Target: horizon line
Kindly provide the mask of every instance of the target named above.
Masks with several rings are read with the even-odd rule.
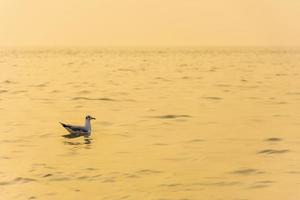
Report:
[[[300,48],[300,45],[0,45],[0,48],[208,48],[213,47],[218,48],[241,48],[241,47],[245,48],[249,48],[253,47],[260,48]]]

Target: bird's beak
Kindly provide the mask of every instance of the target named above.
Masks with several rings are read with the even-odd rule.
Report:
[[[92,120],[96,120],[96,118],[92,117],[91,118]]]

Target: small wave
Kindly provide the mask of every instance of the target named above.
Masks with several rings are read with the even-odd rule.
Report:
[[[77,93],[79,94],[88,94],[92,92],[88,90],[87,90],[82,90]]]
[[[0,182],[0,185],[5,185],[18,184],[22,184],[30,182],[36,181],[35,179],[29,178],[18,177],[10,181],[8,181]]]
[[[274,104],[288,104],[288,102],[282,101],[278,102],[274,102]]]
[[[288,95],[300,95],[300,92],[287,92],[289,93],[285,93]]]
[[[41,87],[39,88],[43,87],[46,87],[47,85],[47,83],[41,83],[43,84],[31,85],[33,87]]]
[[[62,91],[59,90],[52,90],[51,93],[58,93]]]
[[[191,188],[189,187],[202,186],[211,186],[224,187],[233,186],[241,184],[241,182],[235,181],[220,181],[218,182],[197,182],[188,184],[176,183],[162,184],[159,186],[164,187],[187,187]]]
[[[12,81],[8,80],[4,80],[6,81],[3,81],[3,83],[8,84],[16,84],[17,82]]]
[[[278,142],[284,140],[282,138],[272,137],[273,138],[269,138],[265,139],[265,141],[274,142]]]
[[[163,77],[155,77],[156,80],[162,80],[160,81],[170,82],[170,80]]]
[[[43,178],[49,177],[54,175],[49,173],[42,176],[45,177]]]
[[[168,119],[183,118],[191,118],[191,116],[189,115],[176,115],[170,114],[168,115],[163,115],[157,116],[153,116],[153,118]]]
[[[242,169],[230,172],[233,174],[244,175],[253,175],[265,173],[257,169],[248,168],[246,169]]]
[[[214,86],[219,87],[231,87],[231,85],[229,84],[217,84]]]
[[[6,159],[11,159],[11,157],[5,156],[1,156],[0,159],[3,159],[8,160]]]
[[[288,76],[288,74],[280,73],[278,73],[274,75],[278,76]]]
[[[203,97],[201,98],[212,100],[222,100],[224,98],[218,97],[210,96],[212,97]]]
[[[153,170],[147,169],[144,169],[136,171],[136,173],[141,174],[149,174],[147,175],[151,174],[155,174],[162,173],[162,171]]]
[[[262,150],[257,153],[262,154],[281,154],[289,152],[289,150],[287,149],[278,150],[270,149],[264,149],[266,150]]]
[[[125,173],[124,176],[128,178],[139,178],[139,176],[138,175]]]
[[[271,187],[268,185],[258,184],[260,185],[254,185],[249,187],[249,189],[258,189],[262,188]]]
[[[262,181],[256,181],[256,183],[270,184],[275,182],[274,181],[266,180]]]
[[[132,173],[126,173],[122,174],[124,177],[129,178],[139,178],[143,176],[147,176],[157,174],[159,174],[163,172],[161,171],[146,169],[141,169],[143,170],[139,170]]]
[[[98,170],[96,168],[88,167],[90,168],[86,168],[85,170],[92,171]]]
[[[274,184],[274,181],[256,181],[253,185],[248,188],[249,189],[260,189],[261,188],[270,187],[273,182]]]
[[[217,182],[214,182],[205,184],[205,183],[201,185],[210,186],[223,186],[221,187],[228,186],[233,186],[241,184],[241,182],[235,181],[221,181]]]
[[[3,93],[7,93],[9,91],[7,90],[0,90],[0,94]]]
[[[99,101],[117,101],[115,99],[107,98],[95,98],[81,97],[75,97],[71,99],[74,100],[84,100]]]
[[[201,139],[193,139],[191,140],[185,141],[185,143],[195,143],[202,142],[205,140]]]
[[[81,176],[76,179],[80,180],[85,180],[91,178],[88,176]]]
[[[151,145],[160,146],[167,146],[169,144],[161,143],[155,143]]]
[[[185,186],[183,184],[179,183],[172,183],[168,184],[162,184],[159,186],[164,187],[180,187]]]
[[[129,195],[124,196],[120,197],[120,199],[127,199],[132,196]]]

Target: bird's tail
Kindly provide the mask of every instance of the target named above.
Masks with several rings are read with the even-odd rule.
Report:
[[[58,122],[64,127],[68,126],[67,125],[61,122]]]

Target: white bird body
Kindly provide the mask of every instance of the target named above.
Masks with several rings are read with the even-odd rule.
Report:
[[[62,136],[68,138],[81,137],[79,136],[89,137],[91,134],[91,123],[90,121],[95,118],[92,117],[88,115],[85,120],[85,126],[82,126],[70,125],[59,122],[61,123],[61,125],[71,134],[65,135]]]

